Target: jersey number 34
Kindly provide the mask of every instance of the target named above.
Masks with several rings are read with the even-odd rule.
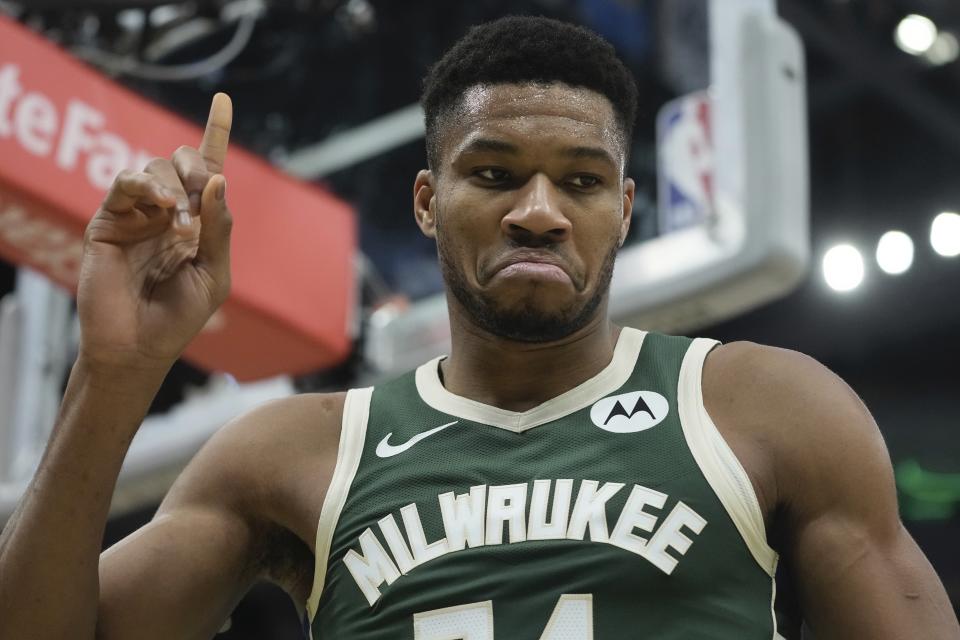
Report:
[[[414,615],[414,640],[494,640],[494,621],[492,600],[433,610]],[[564,594],[559,599],[539,640],[593,640],[592,604],[592,594]]]

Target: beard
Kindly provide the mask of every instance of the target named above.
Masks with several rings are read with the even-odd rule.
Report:
[[[438,255],[442,274],[446,286],[476,325],[483,330],[500,338],[527,343],[547,343],[562,339],[585,327],[595,316],[608,292],[620,243],[614,241],[610,250],[604,258],[593,293],[584,301],[577,301],[561,309],[545,309],[531,296],[516,306],[505,308],[492,295],[470,288],[462,271],[458,269],[453,250],[445,240],[438,223],[437,234]]]

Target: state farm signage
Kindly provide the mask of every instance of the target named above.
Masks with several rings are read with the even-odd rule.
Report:
[[[69,99],[62,112],[51,99],[38,90],[32,91],[21,82],[21,68],[13,62],[0,66],[0,138],[10,138],[31,154],[52,159],[58,168],[67,172],[80,171],[97,191],[102,192],[108,188],[119,171],[125,168],[141,169],[155,155],[143,150],[134,151],[128,142],[120,136],[105,129],[106,115],[81,99]]]
[[[168,156],[181,144],[197,145],[202,129],[175,116],[112,82],[11,20],[0,16],[0,259],[30,265],[71,290],[76,288],[84,228],[118,172],[126,167],[140,171],[153,156]],[[188,348],[184,356],[206,368],[227,371],[242,379],[306,371],[336,363],[346,355],[350,342],[346,329],[353,306],[353,257],[356,243],[353,216],[348,206],[329,194],[278,172],[260,159],[234,146],[228,154],[225,173],[230,184],[229,200],[234,214],[232,292],[211,330],[203,332]]]
[[[107,117],[91,105],[79,99],[70,99],[62,112],[48,95],[23,84],[21,67],[15,63],[10,62],[0,65],[0,139],[6,138],[16,143],[26,152],[50,160],[59,170],[83,176],[99,195],[106,191],[119,171],[125,168],[140,169],[155,155],[143,150],[134,151],[123,138],[104,129]],[[55,280],[73,288],[77,280],[82,252],[82,237],[75,230],[51,221],[50,216],[40,217],[31,214],[30,209],[0,195],[0,237],[23,254],[24,261],[46,272]]]

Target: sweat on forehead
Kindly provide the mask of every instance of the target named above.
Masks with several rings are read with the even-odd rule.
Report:
[[[457,101],[438,114],[432,128],[432,160],[439,166],[431,166],[435,171],[440,169],[441,159],[474,136],[479,130],[494,131],[507,127],[512,133],[524,136],[550,136],[565,132],[581,137],[587,136],[595,143],[606,147],[611,155],[622,161],[626,147],[626,134],[610,102],[604,95],[582,87],[572,87],[563,83],[526,82],[478,85],[468,88]]]

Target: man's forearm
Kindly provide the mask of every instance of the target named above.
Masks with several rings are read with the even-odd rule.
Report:
[[[94,638],[99,594],[99,555],[113,491],[127,450],[166,372],[164,367],[121,372],[97,370],[79,359],[72,370],[56,424],[36,472],[17,509],[0,536],[0,640],[63,638],[90,639]]]

